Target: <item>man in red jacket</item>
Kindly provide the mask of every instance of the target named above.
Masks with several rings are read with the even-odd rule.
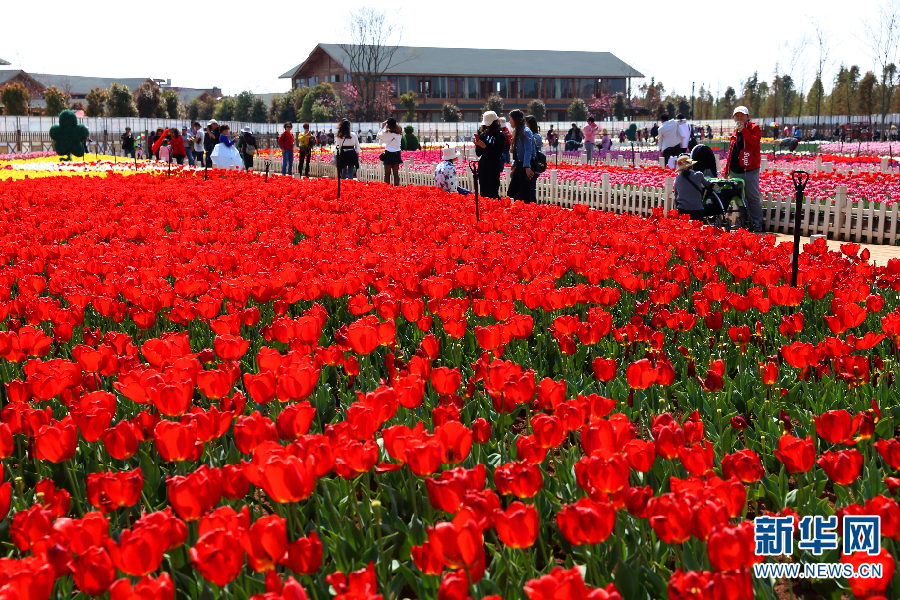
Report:
[[[764,229],[764,220],[760,197],[759,184],[759,171],[761,163],[760,149],[761,131],[758,125],[750,120],[748,107],[739,106],[734,109],[733,115],[736,126],[731,138],[724,176],[744,180],[744,196],[751,223],[751,231],[761,233]]]
[[[292,175],[294,137],[292,133],[292,123],[287,121],[284,125],[284,132],[278,137],[278,145],[282,152],[282,175]]]

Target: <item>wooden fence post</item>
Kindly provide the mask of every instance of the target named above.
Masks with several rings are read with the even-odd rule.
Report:
[[[610,210],[611,204],[611,196],[610,179],[608,171],[601,174],[601,203],[600,205],[602,210]]]
[[[818,172],[822,170],[823,166],[823,162],[820,156],[817,156],[815,160],[815,171]]]
[[[659,167],[661,168],[665,168],[666,166],[666,161],[664,157],[662,156],[660,156],[658,160],[659,162]]]
[[[888,173],[890,170],[890,163],[889,165],[890,159],[887,157],[882,157],[881,160],[881,167],[880,172],[883,173]]]
[[[847,190],[846,186],[836,186],[835,193],[835,199],[834,208],[835,212],[834,217],[833,231],[834,235],[833,239],[838,241],[841,237],[842,229],[844,218],[844,210],[846,199],[846,194]]]
[[[558,204],[558,173],[556,169],[552,169],[550,172],[550,191],[548,201],[549,203]]]
[[[674,202],[673,193],[674,179],[671,177],[666,177],[664,181],[664,200],[663,204],[664,208],[664,212],[667,213],[671,210],[673,210]]]

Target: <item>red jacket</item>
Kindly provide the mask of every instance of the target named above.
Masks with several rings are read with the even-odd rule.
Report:
[[[180,132],[176,129],[172,128],[167,130],[163,134],[153,145],[152,150],[155,153],[166,139],[166,135],[170,132],[174,133],[171,143],[171,151],[173,156],[181,155],[184,156],[186,155],[183,138]]]
[[[285,150],[292,150],[294,143],[294,137],[292,133],[288,131],[284,131],[278,138],[278,145],[280,149]]]
[[[739,164],[745,171],[749,171],[759,169],[761,164],[760,146],[761,140],[761,131],[758,125],[752,121],[748,121],[745,125],[742,131],[743,135],[743,149],[740,153],[738,159]],[[725,166],[724,173],[727,176],[730,170],[730,165],[732,150],[737,139],[737,131],[733,131],[731,138]]]

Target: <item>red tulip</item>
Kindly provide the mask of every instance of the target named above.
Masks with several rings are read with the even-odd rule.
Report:
[[[785,433],[779,440],[779,449],[774,452],[779,461],[783,463],[788,472],[793,473],[800,473],[809,471],[816,464],[816,449],[810,435],[804,440]]]
[[[485,567],[485,555],[482,531],[478,525],[469,514],[463,512],[455,518],[453,522],[438,523],[435,527],[428,529],[428,537],[433,547],[434,552],[441,557],[445,565],[451,569],[466,569],[474,582],[478,582],[482,578]]]
[[[281,560],[288,548],[287,533],[285,520],[277,515],[269,515],[256,520],[244,534],[241,540],[242,547],[246,553],[249,566],[256,572],[268,571],[274,569]]]
[[[679,544],[687,540],[691,534],[690,528],[691,502],[683,496],[679,496],[673,493],[668,493],[655,498],[651,499],[648,505],[648,520],[659,538],[666,543],[673,544]]]
[[[119,570],[133,576],[144,576],[157,570],[162,562],[164,552],[163,541],[160,528],[156,526],[145,526],[136,531],[122,530],[118,544],[107,538],[106,547],[113,562]]]
[[[699,476],[705,476],[712,472],[714,464],[714,454],[712,444],[705,440],[703,442],[684,447],[678,449],[680,459],[683,466],[691,474]]]
[[[106,551],[98,546],[89,549],[75,559],[72,564],[72,570],[73,578],[78,589],[92,596],[98,596],[107,592],[114,581],[116,574],[116,568]]]
[[[52,425],[44,425],[37,434],[34,441],[35,447],[35,456],[40,460],[47,460],[54,463],[65,462],[73,457],[77,449],[77,429],[68,417]]]
[[[520,498],[531,498],[540,491],[543,483],[543,478],[539,467],[519,462],[521,463],[508,463],[496,468],[494,475],[494,480],[497,492],[503,495],[512,494]]]
[[[814,416],[817,435],[830,442],[836,444],[846,443],[853,435],[859,427],[861,416],[853,417],[846,410],[842,410],[827,411],[820,416]]]
[[[202,465],[192,473],[187,476],[176,476],[168,479],[167,484],[169,501],[178,516],[188,522],[197,520],[219,502],[222,496],[222,478],[220,470]]]
[[[175,589],[169,573],[163,573],[155,579],[149,576],[144,576],[132,587],[131,581],[127,578],[123,578],[114,582],[110,589],[110,600],[175,600]]]
[[[220,587],[234,580],[241,572],[244,562],[244,551],[241,544],[241,539],[238,534],[222,530],[215,530],[203,534],[189,552],[192,565],[204,578]]]
[[[637,471],[644,472],[648,472],[652,467],[655,462],[656,456],[656,450],[653,442],[636,439],[628,441],[625,445],[624,450],[631,468]]]
[[[842,553],[842,562],[850,564],[858,572],[861,563],[874,563],[883,565],[881,577],[863,578],[849,578],[849,582],[852,593],[858,598],[867,598],[884,592],[890,584],[895,571],[895,559],[885,548],[881,548],[879,555],[871,556],[866,552],[860,552],[849,555]]]
[[[722,459],[721,463],[723,476],[727,478],[735,476],[743,482],[748,483],[759,481],[764,476],[765,472],[761,464],[758,454],[751,450],[747,449],[741,449],[732,454],[726,454]]]
[[[900,470],[900,441],[895,438],[885,440],[883,439],[877,440],[874,444],[874,446],[878,451],[882,458],[888,466],[895,470]]]
[[[419,571],[426,575],[438,575],[442,573],[444,568],[444,564],[440,555],[434,550],[434,546],[428,540],[420,546],[412,546],[411,550],[413,561]]]
[[[524,548],[532,546],[535,542],[539,533],[540,521],[537,511],[533,505],[526,505],[517,501],[510,504],[505,511],[499,510],[495,511],[495,526],[499,537],[509,548]]]
[[[311,531],[306,538],[299,538],[287,545],[287,554],[282,558],[281,563],[297,574],[306,575],[317,572],[321,566],[323,555],[323,547],[315,531]]]
[[[863,462],[863,455],[853,447],[852,449],[835,452],[825,451],[816,461],[819,467],[823,469],[831,480],[835,483],[843,485],[848,485],[856,481],[860,474]]]
[[[752,522],[746,521],[738,525],[723,524],[714,529],[708,539],[707,550],[710,563],[716,569],[722,571],[731,571],[751,567],[755,562],[759,562],[762,557],[757,557],[755,553],[754,526]]]
[[[438,600],[472,600],[468,593],[470,584],[465,570],[460,569],[454,572],[446,573],[441,580],[438,592]]]
[[[606,502],[595,502],[587,498],[583,498],[574,504],[564,506],[557,515],[556,520],[562,534],[572,545],[594,545],[605,541],[611,533],[615,525],[616,513],[612,505]]]

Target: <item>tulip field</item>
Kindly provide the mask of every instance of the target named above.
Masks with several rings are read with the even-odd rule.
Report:
[[[303,179],[225,171],[109,172],[99,175],[0,180],[0,547],[0,599],[219,600],[748,600],[900,598],[895,559],[900,548],[898,354],[900,350],[900,259],[873,265],[868,251],[853,243],[831,252],[823,241],[805,247],[799,259],[798,287],[790,287],[792,245],[745,232],[727,233],[657,211],[652,218],[481,198],[477,221],[472,198],[428,188],[342,181]],[[880,550],[844,553],[839,545],[817,552],[802,547],[799,526],[792,550],[774,558],[757,555],[754,518],[836,517],[838,522],[865,515],[880,517]],[[761,563],[880,565],[877,577],[757,578],[752,566]]]

